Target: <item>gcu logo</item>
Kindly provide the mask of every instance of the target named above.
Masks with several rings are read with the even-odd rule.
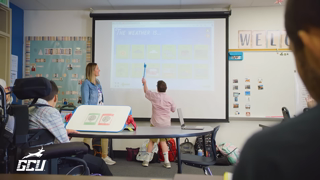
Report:
[[[18,165],[16,170],[19,171],[44,171],[44,167],[45,167],[46,160],[43,160],[42,165],[41,164],[41,161],[42,160],[19,160]],[[40,158],[43,154],[42,153],[46,150],[43,150],[43,146],[38,152],[34,153],[28,153],[30,154],[22,158],[23,159],[29,158],[32,157],[36,157]],[[32,163],[37,165],[36,166],[35,168],[30,168],[30,167]],[[39,170],[40,165],[41,165],[42,166]],[[26,164],[27,165],[22,165],[22,164]]]

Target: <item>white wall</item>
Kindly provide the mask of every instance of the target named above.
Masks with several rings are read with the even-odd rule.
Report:
[[[25,27],[24,32],[25,36],[92,36],[92,22],[87,11],[25,11],[24,22]],[[284,30],[284,6],[279,7],[247,8],[234,8],[232,11],[232,15],[230,18],[230,28],[229,35],[230,39],[229,44],[230,49],[234,49],[238,48],[238,30]],[[251,119],[242,118],[244,119],[230,119],[230,123],[186,123],[189,125],[206,125],[214,127],[218,125],[221,126],[217,136],[217,142],[230,142],[241,148],[249,137],[254,133],[260,130],[259,124],[268,125],[279,123],[279,120],[254,119],[250,118]],[[125,147],[139,147],[143,140],[114,140],[114,150],[125,150]],[[137,126],[149,126],[149,122],[138,122]],[[173,123],[173,125],[178,125],[177,123]]]
[[[89,15],[89,11],[30,11],[24,10],[24,35],[27,36],[92,36],[92,21]]]

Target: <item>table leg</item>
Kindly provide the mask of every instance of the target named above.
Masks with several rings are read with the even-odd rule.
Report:
[[[205,135],[202,136],[203,142],[203,156],[207,157],[206,156],[206,146],[205,139]]]
[[[113,159],[114,157],[113,149],[113,145],[112,138],[109,138],[109,143],[108,148],[109,146],[108,156]]]
[[[176,139],[177,152],[178,162],[178,173],[181,174],[182,172],[181,162],[180,149],[180,139],[178,136]]]

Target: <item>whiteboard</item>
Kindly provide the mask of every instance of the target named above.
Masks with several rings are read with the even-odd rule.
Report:
[[[131,112],[131,107],[127,106],[110,106],[90,105],[80,105],[76,110],[72,116],[65,129],[73,129],[78,131],[97,132],[119,132],[123,130],[125,126],[126,121],[130,112]]]
[[[282,52],[289,55],[284,56],[283,54],[281,57],[281,52],[244,52],[243,61],[229,61],[229,113],[230,117],[275,118],[282,118],[282,113],[281,108],[286,107],[289,111],[291,116],[295,114],[295,80],[294,76],[296,67],[293,52]],[[235,92],[241,93],[238,98],[238,102],[236,102],[233,93]],[[263,85],[263,90],[258,90],[258,85]],[[250,91],[250,96],[245,96],[245,91]],[[238,91],[232,88],[238,84]],[[238,83],[233,83],[233,79],[238,79]],[[245,85],[250,85],[250,89],[245,89]],[[238,103],[238,108],[234,108],[234,104]],[[250,105],[250,109],[246,109],[246,105]],[[247,77],[251,82],[245,82]],[[251,116],[246,116],[248,111]],[[262,83],[259,83],[259,79],[262,79]]]

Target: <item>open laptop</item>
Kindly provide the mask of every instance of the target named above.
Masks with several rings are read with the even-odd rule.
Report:
[[[204,128],[205,127],[199,126],[186,126],[184,123],[184,121],[181,108],[178,108],[177,110],[180,121],[181,127],[181,129],[186,130],[203,130]]]

